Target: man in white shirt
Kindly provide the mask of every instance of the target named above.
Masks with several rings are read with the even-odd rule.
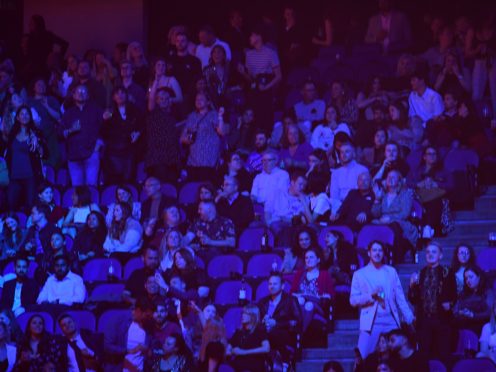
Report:
[[[274,209],[270,219],[265,221],[269,224],[277,222],[281,222],[286,224],[290,224],[294,218],[306,219],[301,223],[310,222],[312,217],[309,207],[310,202],[308,197],[305,193],[305,189],[307,184],[307,180],[303,170],[294,170],[291,175],[289,188],[286,191],[275,194]]]
[[[225,42],[218,39],[215,35],[213,29],[209,26],[203,26],[199,32],[199,36],[200,44],[197,46],[195,54],[197,58],[201,61],[202,69],[206,67],[209,63],[211,51],[214,46],[219,45],[223,47],[226,53],[226,57],[227,61],[231,61],[231,51],[229,45]]]
[[[350,190],[357,188],[357,183],[358,177],[361,173],[368,172],[368,169],[364,166],[356,162],[355,157],[355,147],[350,143],[344,143],[340,149],[340,159],[342,166],[332,171],[331,176],[331,181],[330,196],[332,208],[331,214],[335,214],[341,205]]]
[[[408,324],[413,324],[414,316],[406,300],[398,274],[394,268],[384,264],[385,250],[383,243],[373,240],[368,247],[369,264],[355,272],[353,276],[350,295],[350,304],[354,307],[358,307],[360,311],[360,331],[358,343],[358,348],[364,360],[375,349],[380,335],[400,327],[403,321]]]
[[[417,116],[421,119],[424,129],[427,123],[426,122],[439,116],[444,112],[444,105],[441,95],[426,85],[426,74],[420,71],[416,71],[411,77],[411,83],[412,91],[409,96],[409,117],[413,117]]]
[[[54,258],[54,269],[55,273],[49,276],[38,297],[37,302],[39,304],[58,304],[70,306],[74,304],[80,304],[84,302],[86,294],[86,290],[83,280],[79,275],[72,273],[69,269],[69,260],[67,256],[63,255],[59,255]]]
[[[68,372],[93,372],[97,371],[102,362],[101,360],[103,349],[103,339],[90,331],[84,330],[79,331],[75,321],[72,316],[66,313],[61,315],[58,319],[59,326],[67,342]]]
[[[277,153],[273,150],[267,150],[262,157],[262,161],[263,171],[256,176],[253,182],[251,193],[252,202],[263,204],[265,213],[270,218],[271,214],[273,213],[275,196],[280,193],[287,192],[290,182],[288,173],[278,167],[279,157]]]
[[[325,107],[325,103],[323,100],[317,99],[317,89],[315,83],[312,81],[308,81],[304,83],[301,92],[302,96],[302,100],[294,105],[294,110],[298,123],[306,123],[307,130],[304,133],[308,142],[310,141],[310,138],[312,123],[320,121],[324,119]],[[301,125],[299,125],[300,129]]]

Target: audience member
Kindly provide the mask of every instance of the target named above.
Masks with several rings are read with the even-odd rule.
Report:
[[[390,364],[392,368],[390,370],[399,371],[409,371],[413,372],[418,371],[425,371],[429,370],[429,364],[428,360],[423,353],[415,349],[413,338],[405,331],[401,329],[394,329],[389,334],[389,348],[392,354],[392,358]]]
[[[465,281],[464,278],[464,272],[467,267],[475,265],[476,259],[475,252],[472,246],[468,244],[458,244],[455,248],[452,259],[450,269],[455,277],[456,281],[456,285],[457,295],[460,296],[463,290]]]
[[[77,235],[74,241],[72,249],[80,264],[86,263],[88,259],[102,257],[104,253],[103,250],[103,246],[107,233],[107,226],[106,228],[104,217],[101,213],[95,211],[88,214],[85,225]]]
[[[353,272],[357,270],[359,266],[358,258],[358,254],[354,247],[343,239],[343,235],[337,231],[329,230],[325,236],[325,243],[322,249],[322,256],[321,269],[328,270],[336,285],[350,285]]]
[[[198,38],[200,43],[197,47],[195,52],[196,56],[200,61],[203,69],[208,65],[211,54],[211,50],[215,47],[213,46],[219,45],[223,47],[226,53],[226,58],[229,62],[232,59],[231,50],[228,44],[221,40],[217,38],[214,31],[212,27],[207,25],[202,27],[199,31]]]
[[[351,136],[351,131],[346,123],[340,122],[340,118],[336,107],[332,105],[328,105],[325,111],[325,115],[324,120],[321,124],[317,125],[312,132],[311,139],[311,144],[314,149],[321,149],[327,152],[331,147],[334,142],[334,138],[335,134],[339,132],[343,132],[350,136]]]
[[[91,190],[86,186],[75,186],[71,196],[72,204],[62,222],[63,230],[64,233],[69,235],[74,238],[84,225],[88,216],[92,211],[101,212],[97,204],[92,201],[92,197]]]
[[[49,251],[52,233],[56,230],[56,227],[47,220],[50,215],[50,208],[45,204],[37,203],[31,210],[31,217],[32,225],[28,230],[24,245],[21,250],[24,254],[27,254],[30,260],[41,254],[45,251]]]
[[[2,232],[0,235],[0,265],[4,265],[8,261],[15,257],[25,242],[27,231],[20,226],[19,219],[17,214],[10,212],[3,217],[3,221]]]
[[[325,105],[324,101],[317,98],[317,86],[315,82],[311,81],[306,81],[303,85],[301,91],[302,101],[296,103],[293,107],[295,114],[298,123],[307,122],[310,127],[311,127],[313,123],[320,121],[324,119],[325,109]]]
[[[440,94],[428,87],[427,84],[428,79],[423,71],[417,70],[411,75],[411,87],[412,91],[409,96],[408,100],[409,106],[409,117],[418,117],[422,121],[424,128],[427,121],[441,115],[444,110],[442,98]]]
[[[267,144],[268,140],[267,135],[264,131],[259,129],[255,132],[254,149],[249,155],[246,161],[246,167],[250,174],[263,172],[263,155],[267,149]]]
[[[131,214],[132,212],[128,203],[120,202],[115,205],[113,218],[103,245],[103,250],[109,254],[118,254],[115,256],[126,256],[129,254],[137,253],[141,247],[142,243],[143,228],[138,221],[133,218]]]

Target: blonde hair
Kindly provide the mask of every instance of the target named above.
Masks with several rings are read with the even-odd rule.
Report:
[[[227,342],[225,325],[222,317],[216,316],[207,320],[203,329],[202,340],[199,357],[202,362],[205,358],[206,349],[209,343],[214,342],[221,342],[226,348]]]
[[[259,323],[260,321],[260,311],[258,307],[254,304],[249,304],[243,307],[243,312],[249,315],[250,317],[250,328],[254,329]]]

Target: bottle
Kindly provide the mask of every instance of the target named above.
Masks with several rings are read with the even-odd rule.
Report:
[[[245,283],[245,279],[243,278],[242,277],[241,286],[239,292],[238,303],[242,306],[246,305],[248,301],[247,300],[247,296]]]
[[[394,261],[393,260],[393,252],[391,248],[389,251],[389,265],[392,266],[393,266]]]
[[[268,251],[269,249],[269,236],[267,230],[264,229],[264,231],[261,240],[261,250],[264,251]]]
[[[272,270],[272,273],[274,273],[278,272],[278,264],[276,259],[274,259],[271,266]]]
[[[109,281],[113,281],[115,277],[115,272],[112,259],[111,261],[110,259],[110,264],[108,270],[108,274],[107,276]]]
[[[414,263],[417,264],[419,263],[419,254],[417,249],[416,248],[414,255]]]

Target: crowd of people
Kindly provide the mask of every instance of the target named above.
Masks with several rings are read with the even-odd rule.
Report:
[[[282,27],[267,16],[247,27],[241,10],[229,12],[228,31],[220,38],[210,24],[199,28],[196,35],[185,25],[171,26],[162,55],[148,56],[140,42],[117,43],[111,57],[104,51],[91,49],[81,56],[67,53],[70,44],[47,29],[42,16],[32,16],[18,54],[11,56],[0,48],[0,267],[4,273],[0,305],[0,371],[217,371],[225,361],[236,371],[294,368],[301,347],[324,344],[336,318],[353,313],[339,304],[339,297],[359,310],[360,323],[356,367],[358,371],[425,371],[430,358],[453,364],[458,330],[468,330],[481,335],[479,355],[496,361],[496,345],[492,283],[475,263],[474,248],[462,243],[456,249],[451,268],[440,265],[444,248],[430,240],[452,231],[451,206],[470,190],[443,163],[450,154],[472,154],[483,164],[492,161],[496,148],[496,49],[496,12],[488,6],[481,19],[459,14],[456,18],[424,17],[423,35],[412,34],[411,15],[398,11],[391,0],[378,0],[378,13],[370,16],[366,33],[341,55],[337,15],[326,11],[312,35],[300,25],[296,6],[286,5],[281,9]],[[245,261],[260,249],[277,255],[261,286],[262,297],[248,291],[248,284],[261,284],[241,271],[235,295],[241,319],[222,318],[227,309],[218,288],[219,278],[212,275],[212,260],[236,254],[248,235],[251,253],[238,254]],[[100,333],[82,328],[72,310],[90,309],[97,315],[111,308],[131,309],[105,321]],[[416,261],[424,247],[427,265],[412,276],[406,295],[393,265]],[[358,249],[354,241],[360,230],[373,226],[386,227],[393,241],[372,240]],[[353,77],[343,73],[357,61],[372,55],[381,62],[381,74],[363,63]],[[91,292],[107,280],[109,285],[124,284],[95,305]],[[123,282],[120,269],[141,258],[142,262]],[[90,280],[99,262],[104,265],[105,280]],[[62,332],[54,335],[44,314],[49,313]],[[339,370],[337,363],[329,363],[324,370]],[[318,66],[324,64],[329,68],[318,77]],[[17,321],[29,315],[22,331]],[[424,45],[422,53],[412,53],[420,45]]]

